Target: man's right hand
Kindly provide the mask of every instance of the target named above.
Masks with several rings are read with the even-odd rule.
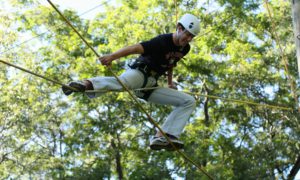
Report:
[[[99,60],[103,66],[104,65],[110,67],[112,63],[113,59],[112,55],[105,55],[101,57],[99,57]]]

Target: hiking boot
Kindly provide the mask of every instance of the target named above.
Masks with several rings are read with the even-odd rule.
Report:
[[[64,94],[68,96],[69,95],[73,93],[74,92],[84,92],[86,90],[86,86],[84,82],[85,81],[75,81],[71,82],[67,85],[76,89],[78,89],[76,91],[67,87],[68,86],[62,86],[62,90]]]
[[[175,149],[173,147],[164,136],[157,137],[155,136],[151,139],[150,144],[150,148],[153,150],[158,150],[165,149],[169,151],[175,151]],[[179,139],[172,135],[168,134],[166,134],[177,149],[182,149],[184,146],[183,142],[179,140]]]

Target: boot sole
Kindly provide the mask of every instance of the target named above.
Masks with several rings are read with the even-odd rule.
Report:
[[[81,84],[75,82],[71,82],[69,85],[69,86],[74,88],[78,90],[76,91],[74,91],[65,86],[62,86],[62,90],[64,94],[68,96],[69,95],[73,93],[74,92],[84,92],[85,90],[85,86]]]
[[[166,145],[150,145],[151,150],[160,150],[164,149],[168,151],[175,151],[175,149],[171,146],[173,145],[170,144]],[[177,143],[173,143],[176,148],[179,149],[183,149],[184,147],[184,145],[182,144]]]

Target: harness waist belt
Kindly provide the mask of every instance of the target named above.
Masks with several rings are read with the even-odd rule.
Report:
[[[158,79],[159,76],[157,72],[153,71],[150,67],[149,69],[149,66],[144,63],[140,62],[136,62],[131,65],[128,66],[133,69],[137,69],[141,71],[144,75],[148,77],[151,76],[155,78],[156,79]]]

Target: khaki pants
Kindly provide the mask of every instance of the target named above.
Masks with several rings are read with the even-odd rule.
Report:
[[[178,137],[182,132],[191,114],[195,108],[195,99],[191,96],[182,92],[180,92],[174,89],[161,87],[154,90],[148,99],[148,101],[156,104],[167,105],[172,105],[174,108],[172,112],[168,116],[166,120],[162,126],[164,132]],[[142,88],[144,81],[144,77],[143,73],[136,69],[127,69],[123,74],[119,76],[120,80],[130,89],[135,89]],[[123,89],[115,77],[97,77],[88,79],[92,83],[95,90],[121,90]],[[153,78],[148,78],[148,80],[145,87],[151,87],[156,84],[156,80]],[[90,98],[94,98],[103,94],[103,92],[92,94],[87,94]]]

